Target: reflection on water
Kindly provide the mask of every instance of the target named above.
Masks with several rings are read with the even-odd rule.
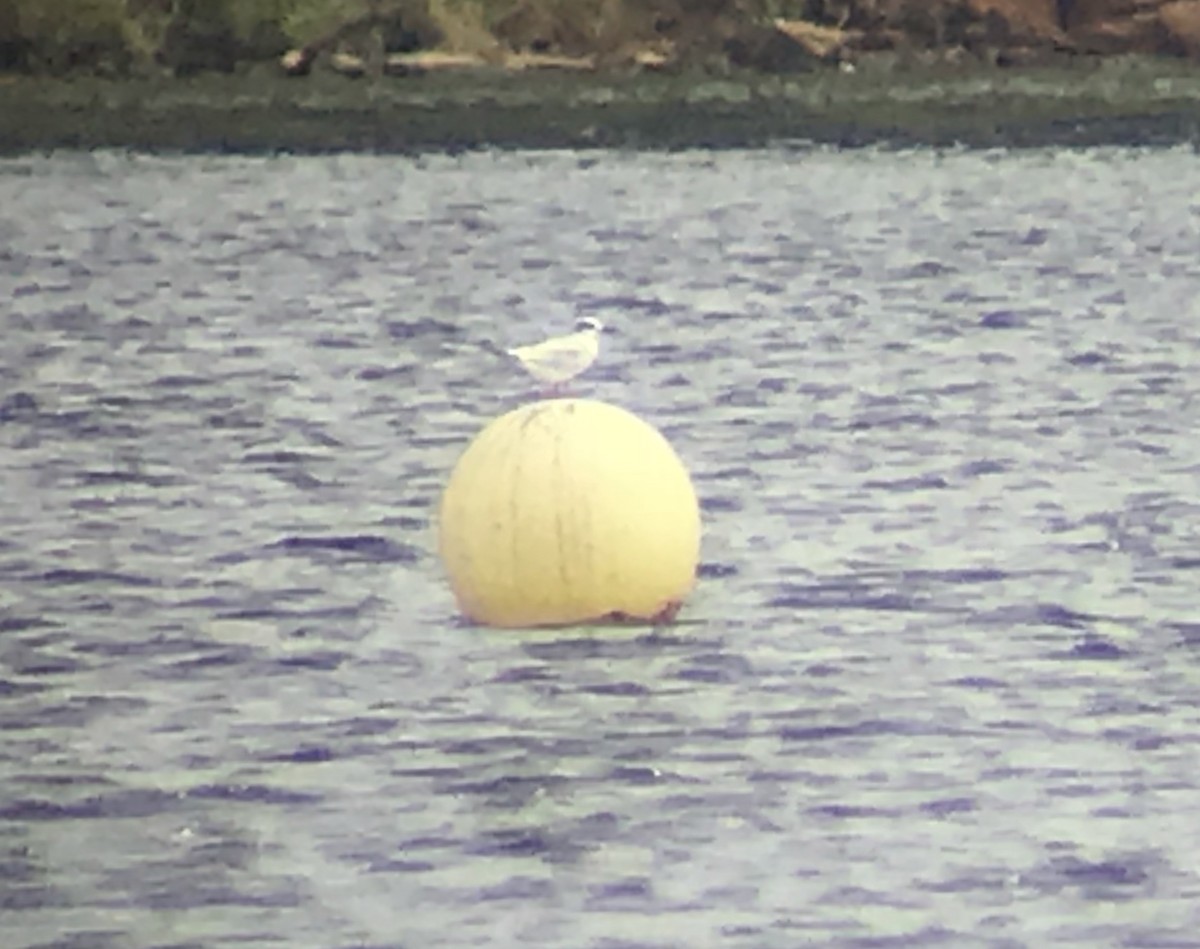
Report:
[[[1196,812],[1197,389],[1197,170],[1186,152],[973,153],[780,151],[755,153],[474,155],[451,159],[255,159],[60,155],[0,163],[0,282],[6,298],[0,359],[0,929],[5,947],[423,946],[1186,945],[1199,886],[1189,816]],[[493,633],[458,622],[433,553],[431,516],[443,481],[466,440],[491,417],[530,396],[527,380],[493,349],[564,329],[582,312],[616,329],[579,391],[630,407],[664,430],[693,472],[707,521],[701,582],[676,628]]]

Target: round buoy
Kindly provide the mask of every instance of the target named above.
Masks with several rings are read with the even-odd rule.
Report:
[[[551,399],[531,403],[495,419],[478,434],[456,464],[441,501],[438,549],[460,610],[471,620],[494,627],[556,626],[617,619],[634,621],[670,619],[694,584],[700,547],[700,511],[690,477],[669,443],[655,428],[626,410],[602,402],[579,399]]]

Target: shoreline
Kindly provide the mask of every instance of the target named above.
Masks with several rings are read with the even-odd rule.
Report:
[[[1011,148],[1122,145],[1168,146],[1200,143],[1200,71],[1185,61],[1132,56],[1072,58],[1059,65],[1005,68],[980,64],[911,66],[864,62],[853,73],[827,68],[799,74],[732,73],[721,78],[699,73],[601,74],[542,69],[515,72],[492,68],[434,71],[419,76],[351,79],[329,72],[289,78],[266,66],[234,74],[202,74],[189,78],[127,79],[0,77],[0,155],[11,156],[56,150],[123,149],[148,152],[321,154],[334,152],[433,153],[480,149],[622,148],[647,150],[749,148],[791,143],[844,146]]]

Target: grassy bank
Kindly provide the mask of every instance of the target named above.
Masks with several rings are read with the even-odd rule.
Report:
[[[316,152],[347,150],[414,152],[478,148],[634,147],[639,148],[749,147],[788,139],[854,145],[871,143],[990,146],[1109,144],[1165,144],[1200,141],[1200,77],[1184,63],[1154,59],[1102,60],[1017,72],[990,68],[905,70],[863,68],[852,74],[826,70],[792,77],[675,75],[604,76],[593,74],[470,70],[396,79],[352,80],[329,73],[291,80],[268,68],[235,75],[201,74],[189,78],[83,79],[16,77],[0,83],[0,151],[7,154],[59,148],[128,148],[159,151]]]

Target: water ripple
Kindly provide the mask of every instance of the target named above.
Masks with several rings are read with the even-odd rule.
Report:
[[[1187,151],[835,153],[798,146],[754,153],[480,154],[411,159],[63,154],[0,162],[0,332],[0,945],[14,949],[124,949],[528,946],[1193,946],[1197,707],[1197,371],[1196,162]],[[663,430],[693,474],[706,524],[698,584],[677,625],[660,629],[488,631],[458,619],[436,559],[437,501],[455,459],[486,420],[532,397],[529,383],[496,350],[563,329],[584,312],[610,325],[602,358],[576,391],[627,406]]]

